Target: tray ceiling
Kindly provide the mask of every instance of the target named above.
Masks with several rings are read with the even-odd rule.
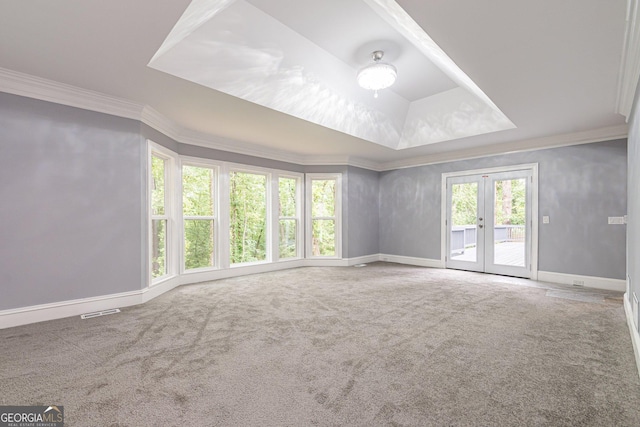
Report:
[[[161,71],[295,117],[393,149],[403,149],[509,129],[516,127],[465,73],[451,60],[410,16],[396,2],[377,0],[336,0],[291,2],[283,0],[193,0],[148,65]],[[384,60],[395,64],[399,75],[397,83],[374,98],[372,92],[358,87],[355,78],[358,69],[370,62],[373,50],[385,50]]]
[[[105,1],[67,0],[0,1],[0,91],[7,92],[139,119],[143,109],[142,120],[182,142],[303,164],[354,164],[383,169],[521,150],[626,137],[625,117],[616,113],[620,87],[620,75],[628,13],[626,1],[580,0],[459,0],[437,1],[413,0],[329,0],[320,2],[272,0],[200,1],[115,0]],[[385,58],[398,67],[398,81],[375,101],[369,92],[357,88],[354,76],[375,48],[385,50]],[[500,131],[483,126],[507,118],[516,126]],[[185,57],[185,65],[169,60],[172,55]],[[217,25],[224,26],[230,33],[216,35]],[[309,96],[311,88],[324,96]],[[259,75],[266,84],[253,81]],[[219,38],[205,39],[209,32]]]

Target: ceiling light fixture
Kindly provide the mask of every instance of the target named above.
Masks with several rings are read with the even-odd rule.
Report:
[[[394,84],[397,77],[397,70],[395,66],[384,62],[380,62],[384,55],[384,51],[373,51],[372,56],[374,63],[366,66],[359,70],[357,77],[358,84],[363,88],[369,90],[374,90],[374,97],[378,98],[378,90],[387,88]]]

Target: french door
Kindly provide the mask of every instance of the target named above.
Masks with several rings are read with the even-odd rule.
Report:
[[[446,267],[451,268],[529,278],[532,277],[532,244],[532,193],[533,175],[531,169],[459,176],[446,177]]]

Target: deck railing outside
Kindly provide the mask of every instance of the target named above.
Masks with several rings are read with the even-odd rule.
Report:
[[[477,240],[477,225],[452,226],[451,237],[451,254],[457,253],[460,254],[464,253],[465,248],[475,247]],[[524,242],[526,235],[525,225],[499,225],[494,227],[494,243],[507,242]]]

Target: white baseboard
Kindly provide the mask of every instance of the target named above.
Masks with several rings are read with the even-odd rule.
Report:
[[[300,259],[288,261],[234,267],[228,269],[187,273],[169,278],[142,290],[74,300],[65,301],[0,311],[0,329],[74,316],[87,313],[142,304],[147,302],[179,286],[252,274],[256,274],[307,266],[334,266],[345,267],[363,263],[379,261],[379,254],[366,256],[344,259]]]
[[[361,264],[371,263],[380,261],[380,254],[374,254],[370,255],[357,257],[347,259],[347,265],[350,266]]]
[[[274,263],[269,263],[240,266],[224,269],[207,271],[191,272],[187,272],[182,274],[179,279],[180,285],[186,285],[235,277],[253,274],[265,273],[293,268],[304,267],[306,260],[300,259],[276,262]]]
[[[0,311],[0,329],[74,316],[78,316],[85,313],[93,312],[141,304],[143,301],[143,291],[141,290],[103,296],[73,300]]]
[[[380,261],[434,268],[446,268],[443,260],[383,254],[372,254],[365,256],[341,259],[304,259],[234,267],[228,269],[187,273],[170,278],[143,290],[39,305],[0,311],[0,329],[44,321],[79,315],[86,313],[130,306],[144,303],[179,286],[251,274],[255,274],[308,266],[327,266],[344,267]],[[575,280],[581,281],[585,287],[619,291],[626,291],[626,281],[613,279],[539,271],[537,280],[555,283],[572,285]]]
[[[573,285],[577,282],[581,282],[582,286],[589,288],[617,291],[623,292],[626,291],[626,280],[605,278],[590,276],[586,276],[542,271],[538,271],[538,281],[569,285]]]
[[[445,264],[442,260],[412,257],[393,255],[384,254],[380,254],[379,260],[382,261],[403,264],[426,267],[435,268],[445,268]]]
[[[180,276],[176,275],[167,279],[151,285],[151,286],[142,290],[142,299],[141,303],[145,303],[171,290],[180,285]],[[118,308],[117,306],[112,308]]]
[[[624,298],[624,308],[626,316],[627,323],[630,333],[635,357],[636,365],[638,373],[640,377],[640,335],[635,327],[635,323],[633,317],[633,310],[629,301],[629,297],[628,293],[625,293]]]
[[[305,259],[302,266],[309,267],[346,267],[350,265],[348,259],[322,259],[319,258],[315,259]]]

